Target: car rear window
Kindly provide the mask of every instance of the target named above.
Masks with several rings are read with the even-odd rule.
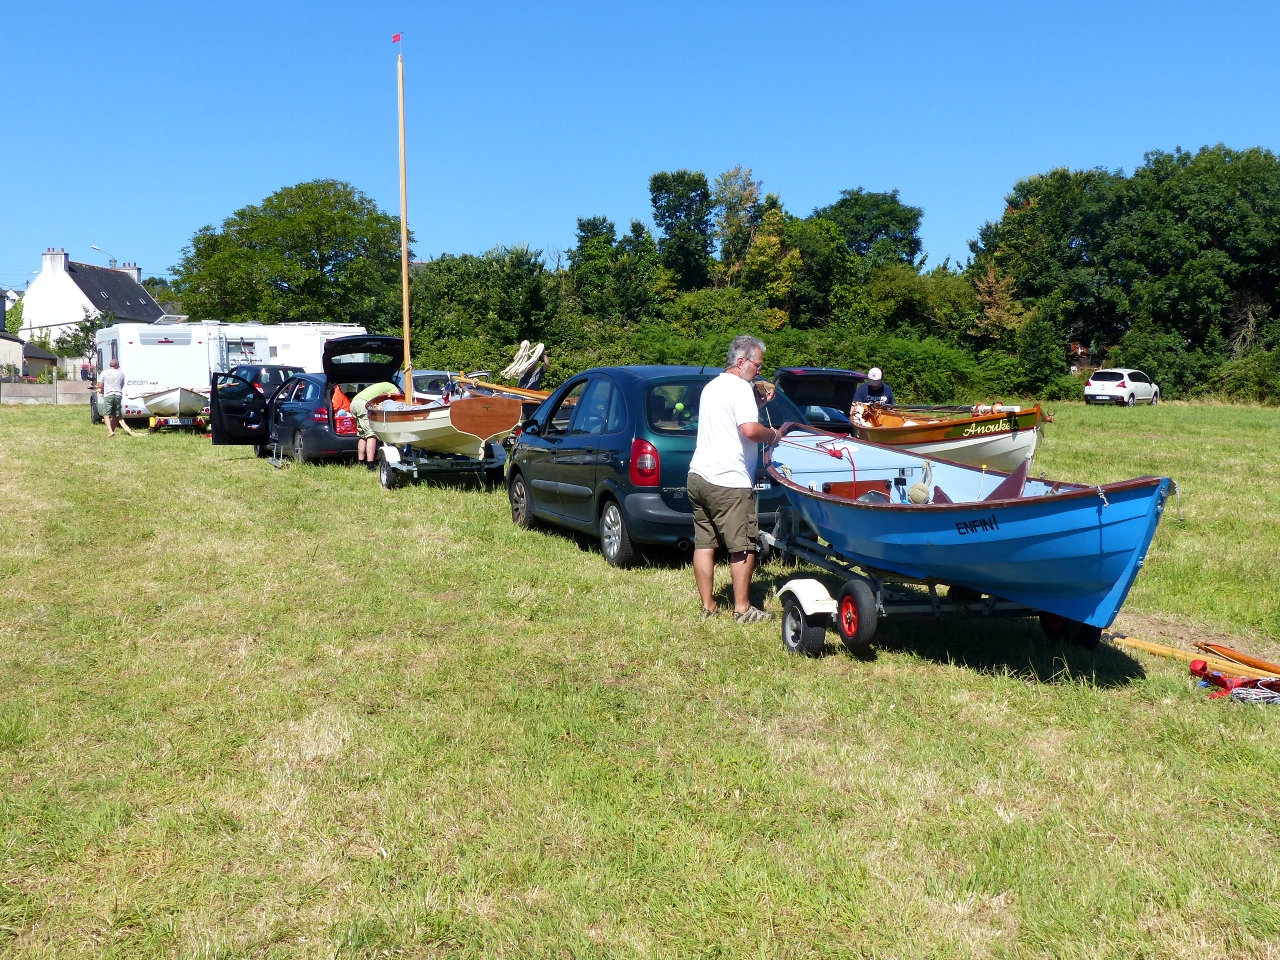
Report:
[[[1117,382],[1125,378],[1122,373],[1113,371],[1100,371],[1091,375],[1090,379],[1096,382]]]
[[[698,425],[698,412],[701,394],[708,380],[670,381],[650,385],[646,391],[646,417],[650,428],[656,432],[675,435],[697,433]]]

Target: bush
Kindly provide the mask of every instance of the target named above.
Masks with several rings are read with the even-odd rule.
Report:
[[[1214,370],[1213,379],[1221,384],[1221,391],[1226,398],[1234,401],[1267,404],[1280,404],[1280,349],[1270,350],[1258,350],[1227,362]]]

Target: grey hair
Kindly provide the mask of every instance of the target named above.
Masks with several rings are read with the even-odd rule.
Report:
[[[750,359],[755,350],[760,350],[762,357],[766,349],[765,344],[759,339],[751,335],[743,334],[734,338],[729,347],[727,355],[727,367],[735,367],[741,359]]]

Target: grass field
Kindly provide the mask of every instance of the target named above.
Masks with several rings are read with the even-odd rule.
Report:
[[[81,409],[0,407],[0,956],[455,957],[1280,957],[1280,710],[1208,700],[1175,662],[1047,646],[1029,623],[888,625],[869,662],[831,648],[818,660],[785,655],[774,625],[698,624],[691,570],[666,553],[629,572],[609,569],[592,544],[555,531],[513,529],[503,496],[458,486],[381,489],[369,472],[347,466],[274,469],[242,448],[216,448],[192,435],[106,438]],[[1036,467],[1062,479],[1103,481],[1156,472],[1179,480],[1184,523],[1170,509],[1118,625],[1141,637],[1177,643],[1211,635],[1280,658],[1280,410],[1169,405],[1132,411],[1061,405]],[[758,577],[760,600],[785,579],[791,572],[771,565]]]

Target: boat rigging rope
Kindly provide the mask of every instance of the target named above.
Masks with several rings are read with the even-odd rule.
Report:
[[[1109,507],[1109,502],[1105,494],[1103,487],[1100,484],[1097,488],[1098,495],[1101,497],[1104,507]]]

